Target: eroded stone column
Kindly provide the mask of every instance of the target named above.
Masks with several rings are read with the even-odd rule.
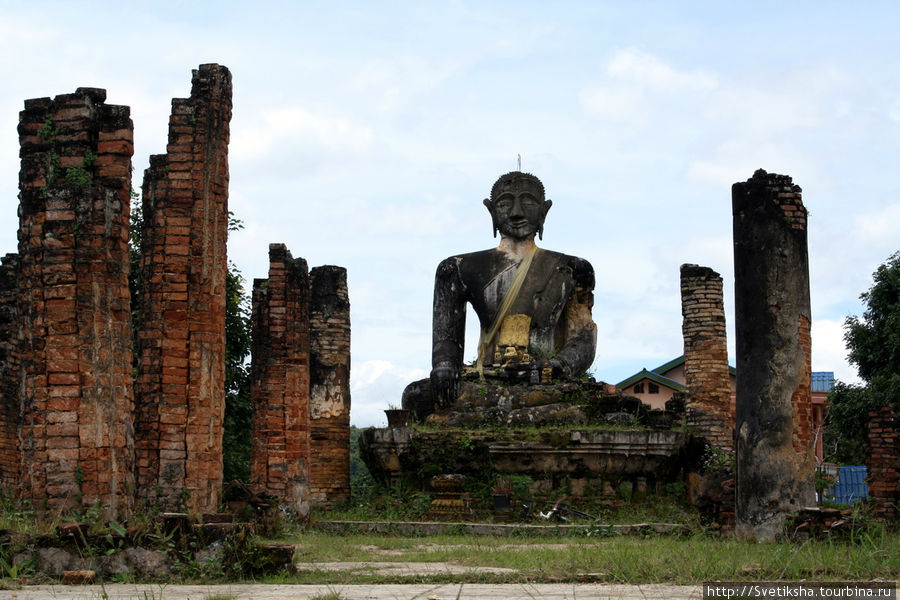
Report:
[[[268,493],[279,497],[281,503],[303,518],[309,511],[308,459],[309,455],[309,279],[307,263],[301,258],[294,259],[283,244],[271,244],[269,248],[270,265],[267,279],[254,280],[252,307],[253,329],[251,379],[251,402],[253,407],[251,469],[251,485],[255,491]]]
[[[687,421],[693,432],[705,438],[709,443],[732,448],[733,440],[734,416],[731,405],[730,380],[728,362],[722,277],[710,268],[685,263],[680,269],[681,286],[686,387],[687,391],[686,406]]]
[[[128,282],[131,157],[133,152],[133,128],[128,107],[105,105],[106,90],[80,87],[75,93],[26,101],[20,119],[19,293],[17,311],[20,324],[18,351],[21,373],[18,395],[20,416],[21,496],[32,500],[36,507],[61,512],[100,505],[109,517],[127,517],[131,509],[134,459],[131,314]]]
[[[814,505],[814,449],[812,443],[812,416],[810,386],[810,306],[807,243],[807,212],[802,203],[801,188],[793,184],[790,177],[758,170],[749,181],[734,184],[732,191],[734,240],[737,362],[737,532],[742,536],[771,540],[779,533],[785,516],[802,507]]]
[[[222,483],[222,444],[225,394],[224,389],[226,240],[228,227],[228,150],[232,90],[231,73],[220,65],[206,64],[193,71],[191,95],[186,99],[173,99],[166,155],[152,156],[144,177],[141,276],[141,323],[138,340],[139,374],[137,385],[136,443],[139,498],[169,510],[215,511]]]
[[[311,354],[310,377],[310,471],[309,476],[312,500],[316,505],[328,507],[350,500],[349,469],[350,377],[350,312],[346,269],[334,266],[323,266],[312,269],[310,276],[311,287],[310,304],[310,348]]]

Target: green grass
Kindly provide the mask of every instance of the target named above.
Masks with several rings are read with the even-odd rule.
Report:
[[[345,600],[345,597],[340,594],[340,592],[333,590],[331,590],[325,593],[316,595],[311,597],[310,600]]]
[[[576,506],[599,516],[602,520],[585,534],[562,537],[485,537],[462,534],[422,537],[391,535],[338,535],[315,532],[312,528],[289,528],[279,540],[297,545],[296,561],[303,564],[302,572],[262,578],[268,582],[336,585],[391,583],[448,583],[565,582],[588,581],[637,584],[654,583],[693,584],[700,581],[823,580],[840,581],[900,578],[900,533],[863,520],[862,526],[841,540],[793,542],[756,543],[705,533],[693,509],[665,497],[654,497],[617,508]],[[509,573],[448,573],[405,576],[381,574],[374,570],[358,572],[317,570],[315,562],[357,562],[442,563],[466,567],[497,567],[513,570]],[[654,535],[643,537],[614,536],[604,527],[610,523],[667,522],[688,524],[695,534],[682,537]],[[47,526],[36,523],[29,506],[18,503],[7,503],[0,512],[0,523],[21,534],[43,531]],[[391,512],[410,514],[424,509],[426,499],[407,493],[388,493],[380,499],[383,518]],[[10,562],[27,538],[0,545],[0,579],[16,580]],[[195,568],[186,568],[172,576],[180,583],[200,581],[223,583],[233,580],[221,574],[202,574]],[[337,519],[342,513],[324,513],[319,518]],[[229,600],[227,596],[205,600]]]
[[[299,562],[443,562],[474,567],[502,567],[515,569],[518,574],[480,574],[428,577],[427,581],[598,581],[620,583],[664,583],[689,584],[709,580],[869,580],[877,578],[896,579],[900,573],[900,535],[876,527],[873,533],[863,535],[855,541],[823,541],[759,543],[700,535],[684,538],[657,536],[644,538],[616,537],[546,539],[542,538],[491,538],[468,536],[446,536],[422,538],[361,536],[334,536],[311,533],[297,537]],[[373,574],[329,573],[330,580],[344,583],[407,582],[418,578],[385,577]],[[322,572],[311,570],[289,579],[307,583],[321,582]]]

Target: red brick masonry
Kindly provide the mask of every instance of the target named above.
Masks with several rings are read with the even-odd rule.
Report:
[[[168,510],[216,511],[222,480],[222,441],[224,414],[225,288],[228,217],[228,150],[232,90],[231,75],[227,68],[209,63],[194,71],[190,99],[173,99],[166,155],[151,156],[150,167],[145,173],[143,188],[141,323],[138,336],[139,372],[136,387],[136,420],[135,424],[138,498]]]
[[[105,105],[105,90],[81,87],[74,93],[25,101],[19,124],[21,162],[17,318],[15,366],[21,377],[17,393],[19,446],[17,450],[20,494],[40,507],[57,512],[101,504],[112,517],[130,514],[133,483],[133,401],[130,296],[128,285],[131,156],[133,152],[133,129],[128,107]],[[10,443],[3,445],[5,478],[11,476]]]
[[[222,442],[224,422],[226,245],[228,226],[228,151],[232,85],[228,69],[208,63],[193,71],[191,97],[172,101],[167,154],[152,156],[144,176],[136,335],[132,324],[129,236],[133,128],[128,107],[105,105],[105,90],[80,87],[75,93],[26,101],[19,125],[21,156],[18,254],[6,255],[0,263],[0,485],[4,491],[32,501],[37,509],[60,515],[100,505],[108,518],[125,519],[136,501],[165,510],[216,511],[222,486]],[[284,245],[271,246],[269,279],[254,284],[253,397],[254,403],[252,477],[257,488],[279,496],[301,515],[312,505],[328,506],[349,499],[350,320],[345,269],[329,266],[309,270],[302,259],[293,260]]]
[[[681,266],[681,285],[686,386],[687,390],[686,409],[688,424],[694,432],[706,438],[709,442],[720,446],[733,447],[734,415],[732,411],[722,280],[721,276],[710,268],[686,264]]]
[[[867,475],[869,500],[874,504],[876,517],[885,521],[896,521],[900,508],[900,429],[898,425],[900,421],[889,404],[885,404],[880,410],[869,413],[869,419],[867,445]]]
[[[294,259],[283,244],[271,244],[269,248],[269,278],[254,280],[252,305],[253,333],[251,383],[251,396],[253,407],[251,469],[251,486],[258,491],[264,491],[279,497],[284,505],[300,515],[308,514],[309,507],[309,298],[310,290],[307,263],[302,258]]]
[[[251,395],[254,409],[251,481],[255,489],[278,496],[283,504],[304,517],[312,505],[327,506],[349,500],[350,322],[345,269],[331,266],[318,267],[309,272],[303,259],[294,259],[283,244],[272,244],[269,251],[270,265],[268,280],[254,280],[253,303],[253,351]]]

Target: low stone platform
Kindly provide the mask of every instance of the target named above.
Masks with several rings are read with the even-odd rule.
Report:
[[[535,481],[533,492],[555,494],[563,483],[568,486],[567,496],[597,496],[614,493],[613,488],[623,481],[630,481],[643,487],[676,479],[681,463],[678,458],[687,441],[687,435],[681,431],[644,429],[583,429],[549,428],[541,430],[525,430],[514,428],[491,430],[419,430],[409,427],[365,429],[360,438],[360,452],[373,476],[383,481],[425,484],[432,475],[443,473],[459,473],[480,477],[487,473],[527,475]]]
[[[517,374],[495,369],[481,376],[470,369],[464,373],[451,405],[436,405],[429,378],[410,383],[403,393],[402,406],[413,417],[411,426],[398,422],[386,428],[364,430],[359,440],[360,454],[373,477],[388,484],[403,483],[415,489],[428,490],[431,477],[444,474],[463,474],[475,482],[493,487],[504,476],[524,476],[531,479],[529,493],[542,497],[574,496],[613,500],[622,483],[629,483],[638,494],[652,492],[654,487],[679,479],[685,462],[683,454],[690,438],[680,427],[684,402],[670,401],[665,409],[652,409],[637,398],[620,393],[614,386],[588,378],[540,380],[529,379],[524,372]]]
[[[596,524],[590,525],[568,525],[564,524],[546,525],[481,523],[411,522],[337,521],[318,521],[313,524],[313,529],[334,534],[374,533],[387,534],[397,534],[407,536],[424,536],[458,534],[501,537],[507,536],[555,537],[578,536],[600,528],[611,535],[629,535],[642,536],[650,534],[688,535],[692,530],[684,524],[652,523],[609,525]]]

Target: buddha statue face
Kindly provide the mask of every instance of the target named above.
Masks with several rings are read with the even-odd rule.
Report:
[[[485,199],[484,203],[492,217],[495,237],[498,230],[505,237],[521,240],[531,237],[536,233],[542,235],[544,220],[552,202],[545,199],[543,185],[534,175],[518,172],[513,172],[502,176],[493,186],[490,199]]]

